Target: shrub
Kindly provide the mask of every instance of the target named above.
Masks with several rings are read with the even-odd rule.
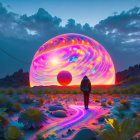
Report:
[[[4,135],[7,128],[9,124],[9,119],[8,114],[4,111],[6,111],[6,108],[0,108],[0,140],[5,140],[5,135]]]
[[[23,89],[24,93],[29,94],[33,93],[32,92],[31,88],[24,87],[26,88]]]
[[[116,109],[120,112],[125,110],[124,106],[119,106],[119,107]]]
[[[123,104],[123,105],[125,109],[130,109],[130,102],[127,100],[123,100],[119,103]]]
[[[135,119],[136,120],[133,120],[129,118],[128,118],[123,119],[123,120],[120,125],[118,121],[115,117],[114,119],[109,119],[107,120],[105,119],[107,123],[111,126],[108,130],[103,131],[101,136],[103,140],[127,140],[131,138],[137,134],[139,132],[140,128],[140,124],[139,120]]]
[[[139,88],[140,90],[140,84],[138,84],[137,83],[136,88]]]
[[[60,92],[56,87],[53,91],[54,95],[55,94],[61,93]]]
[[[45,89],[41,89],[37,91],[37,94],[40,95],[45,93],[44,90]]]
[[[18,128],[14,126],[10,126],[8,129],[8,132],[7,130],[6,136],[7,140],[23,140],[22,135],[23,137],[23,132],[20,131],[19,128]]]
[[[22,109],[20,103],[17,103],[16,102],[15,107],[19,113]]]
[[[131,86],[128,88],[130,94],[131,93],[135,93],[136,92],[136,88],[133,86]]]
[[[37,107],[41,107],[41,106],[40,102],[37,102],[36,105]]]
[[[138,94],[140,94],[140,88],[136,89],[135,93]]]
[[[7,112],[12,111],[14,110],[13,105],[13,104],[12,100],[8,97],[7,97],[4,95],[0,95],[0,107],[3,108],[7,108],[6,112],[7,110]]]
[[[72,94],[76,94],[80,92],[79,90],[75,89],[73,89]]]
[[[112,105],[112,101],[110,99],[109,101],[108,99],[107,104]]]
[[[125,116],[124,112],[120,111],[122,112],[119,112],[118,116],[121,118],[124,118]]]
[[[126,88],[120,91],[124,94],[128,94],[129,92],[128,88]]]
[[[77,99],[74,95],[73,100],[76,101],[77,101]]]
[[[106,107],[107,106],[105,102],[102,102],[101,105],[102,106]]]
[[[115,87],[115,88],[112,89],[112,93],[116,93],[116,94],[120,93],[120,90],[119,89]]]
[[[44,122],[45,123],[46,123],[47,117],[42,111],[43,110],[40,110],[36,108],[30,108],[28,109],[27,109],[23,112],[20,114],[18,121],[19,123],[23,123],[24,126],[28,128],[37,128],[42,126]]]
[[[39,98],[38,101],[42,104],[46,103],[44,102],[46,101],[42,98]]]
[[[15,92],[19,95],[22,95],[24,93],[23,89],[19,89]]]
[[[0,89],[0,93],[6,94],[7,92],[7,90],[5,89]]]
[[[47,99],[46,102],[49,103],[52,101],[49,99]]]
[[[95,102],[100,102],[100,99],[95,99]]]
[[[19,102],[23,102],[23,98],[19,98],[18,100]]]
[[[49,88],[47,88],[43,91],[47,94],[51,92],[51,89]]]
[[[112,90],[110,89],[109,89],[105,92],[108,94],[112,94]]]
[[[45,140],[45,139],[42,135],[38,134],[37,136],[36,134],[36,140]]]
[[[91,92],[94,94],[101,94],[103,91],[100,89],[93,89]]]
[[[4,111],[8,110],[5,108],[0,108],[0,128],[2,126],[6,126],[7,127],[9,123],[9,119],[8,114]]]
[[[14,114],[14,112],[13,111],[9,111],[8,114],[9,116],[13,116]]]
[[[8,90],[7,90],[9,95],[12,96],[14,94],[14,90],[12,88],[8,88]]]
[[[132,112],[132,117],[136,118],[137,117],[140,115],[136,112]]]
[[[67,90],[66,93],[69,94],[71,93],[71,90]]]
[[[25,97],[23,100],[24,105],[25,104],[29,104],[33,103],[33,99],[28,98],[30,97]]]

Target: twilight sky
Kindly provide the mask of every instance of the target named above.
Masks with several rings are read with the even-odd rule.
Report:
[[[39,8],[43,8],[47,11],[53,16],[56,16],[62,19],[62,25],[64,25],[66,24],[68,19],[71,18],[75,19],[76,21],[77,22],[83,25],[83,24],[87,23],[91,25],[92,26],[96,25],[99,21],[104,19],[112,15],[116,12],[120,13],[121,12],[124,10],[128,10],[136,6],[140,6],[140,0],[0,0],[7,8],[10,11],[12,11],[19,14],[24,14],[31,15],[35,13]]]
[[[45,42],[49,39],[56,36],[61,34],[73,32],[83,34],[88,36],[96,40],[105,47],[113,59],[116,71],[119,71],[129,67],[131,65],[135,64],[140,63],[140,0],[0,0],[0,48],[4,50],[10,54],[6,54],[0,50],[0,62],[1,66],[0,71],[0,78],[1,78],[8,74],[11,74],[21,68],[25,71],[29,71],[30,65],[23,62],[17,61],[13,58],[7,55],[12,55],[21,60],[31,63],[33,57],[38,48]]]

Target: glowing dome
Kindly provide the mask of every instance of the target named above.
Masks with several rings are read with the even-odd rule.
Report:
[[[70,84],[71,85],[79,85],[82,79],[85,75],[87,75],[93,85],[105,85],[114,84],[115,82],[115,72],[114,65],[110,56],[107,52],[103,46],[102,46],[96,41],[86,36],[78,34],[72,33],[68,33],[70,34],[64,34],[51,39],[42,45],[36,53],[33,59],[30,70],[30,87],[37,86],[59,85],[57,78],[58,73],[62,71],[69,71],[72,75],[72,80]]]

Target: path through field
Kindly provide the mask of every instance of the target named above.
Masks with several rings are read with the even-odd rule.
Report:
[[[74,129],[78,129],[85,126],[91,126],[93,121],[99,116],[108,112],[110,110],[108,109],[104,109],[103,107],[99,106],[89,106],[89,109],[87,110],[85,110],[83,106],[77,105],[69,105],[70,109],[73,110],[73,115],[70,116],[59,120],[55,121],[55,119],[49,124],[40,129],[39,131],[35,133],[36,134],[29,139],[30,140],[34,140],[36,135],[38,134],[42,134],[45,138],[50,134],[55,133],[57,134],[57,139],[67,139],[61,137],[63,133],[64,134],[70,128]],[[68,138],[70,139],[70,137],[72,138],[74,136],[75,132],[70,136]]]

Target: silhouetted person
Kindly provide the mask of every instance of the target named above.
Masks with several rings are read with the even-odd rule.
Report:
[[[91,89],[91,83],[87,76],[84,76],[84,77],[81,82],[80,88],[84,95],[84,101],[85,109],[88,109],[89,97],[89,96]]]

